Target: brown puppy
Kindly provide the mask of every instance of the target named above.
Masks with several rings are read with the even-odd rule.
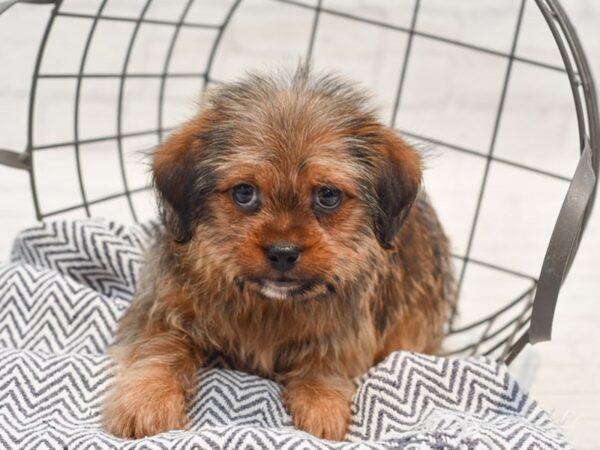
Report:
[[[161,201],[165,230],[150,250],[134,303],[121,320],[114,352],[120,368],[104,409],[104,426],[114,434],[125,437],[140,437],[186,426],[186,406],[196,393],[196,375],[209,354],[224,354],[233,367],[277,380],[283,387],[284,401],[297,427],[323,438],[342,440],[347,430],[354,387],[352,380],[396,349],[433,353],[438,349],[448,312],[455,299],[447,239],[423,191],[419,193],[421,170],[419,155],[390,129],[378,123],[365,97],[354,85],[334,76],[313,76],[302,66],[295,73],[271,77],[258,75],[215,89],[198,115],[169,138],[155,153],[153,163],[154,182]]]

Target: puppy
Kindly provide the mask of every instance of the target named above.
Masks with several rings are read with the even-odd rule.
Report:
[[[106,429],[118,436],[137,438],[187,426],[186,407],[196,392],[196,375],[211,355],[222,354],[234,368],[274,379],[282,385],[284,402],[298,428],[325,439],[343,440],[350,420],[353,379],[397,349],[435,353],[443,336],[445,322],[455,299],[448,241],[424,193],[420,191],[421,165],[418,153],[376,119],[366,96],[354,85],[334,75],[313,75],[303,66],[291,73],[271,76],[252,74],[242,81],[223,85],[209,95],[199,113],[156,150],[152,170],[165,228],[148,253],[136,297],[119,324],[117,342],[111,350],[118,362],[117,376],[106,401],[103,418]]]

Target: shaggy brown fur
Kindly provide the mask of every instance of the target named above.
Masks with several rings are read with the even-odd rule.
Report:
[[[210,95],[200,113],[166,141],[154,154],[153,175],[162,206],[165,230],[149,252],[137,296],[121,322],[113,352],[119,362],[117,376],[104,408],[104,425],[117,436],[140,437],[186,426],[186,406],[196,393],[195,379],[209,354],[223,353],[235,368],[275,379],[283,385],[283,397],[297,427],[324,438],[342,440],[347,429],[354,386],[352,380],[396,349],[435,353],[439,346],[448,312],[455,299],[447,239],[424,193],[420,192],[421,168],[419,155],[390,129],[380,124],[359,89],[335,76],[313,76],[302,66],[294,74],[274,76],[251,75],[245,80],[220,87]],[[300,254],[292,268],[279,269],[269,262],[267,249],[278,242],[296,246]],[[233,188],[242,184],[254,186],[259,199],[251,211],[235,203]],[[341,204],[332,210],[324,210],[315,199],[323,186],[341,191]]]

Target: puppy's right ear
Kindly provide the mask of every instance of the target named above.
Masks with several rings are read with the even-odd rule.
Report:
[[[214,189],[214,179],[203,163],[203,148],[205,143],[202,137],[209,125],[208,115],[204,113],[190,121],[161,144],[154,154],[152,166],[153,183],[158,195],[160,212],[166,229],[177,243],[184,243],[191,240],[193,233],[193,228],[202,215],[206,197]]]
[[[421,176],[421,161],[418,153],[390,129],[385,127],[379,127],[376,133],[373,133],[374,146],[380,154],[381,159],[376,182],[376,195],[378,203],[378,209],[375,218],[375,233],[380,244],[383,248],[390,249],[394,238],[398,233],[411,208],[420,188]]]

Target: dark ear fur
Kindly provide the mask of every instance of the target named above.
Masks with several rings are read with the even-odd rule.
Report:
[[[186,124],[183,128],[168,138],[155,152],[152,165],[153,182],[159,198],[159,208],[165,227],[172,235],[174,240],[179,243],[188,242],[192,237],[193,226],[202,215],[206,197],[212,190],[214,186],[214,180],[212,175],[202,163],[203,149],[203,143],[200,136],[207,127],[207,119],[201,115]]]
[[[378,206],[378,210],[375,215],[374,226],[376,236],[381,246],[387,249],[392,248],[391,242],[400,230],[402,224],[406,218],[419,191],[421,179],[421,163],[420,158],[416,151],[407,144],[390,129],[381,127],[377,140],[377,145],[381,158],[375,183],[375,188]]]

